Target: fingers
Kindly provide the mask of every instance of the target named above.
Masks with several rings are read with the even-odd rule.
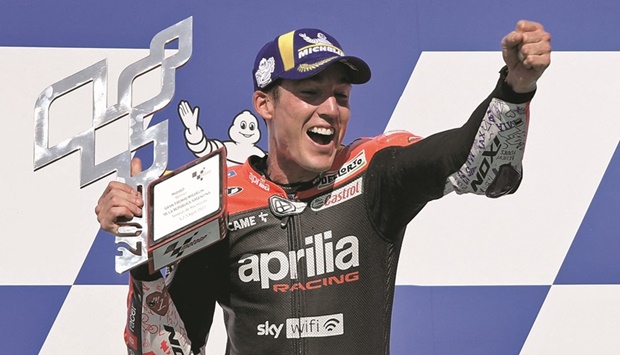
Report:
[[[523,32],[523,39],[519,54],[522,55],[524,67],[531,68],[538,70],[543,70],[550,65],[551,41],[551,35],[545,31],[542,25],[524,21],[519,21],[525,23],[522,27],[530,30]]]
[[[95,212],[102,229],[115,234],[118,232],[119,224],[117,223],[121,220],[129,220],[136,216],[141,216],[142,212],[143,202],[141,194],[130,186],[116,181],[111,181],[108,185],[106,189],[100,198],[95,209]]]
[[[187,129],[193,129],[195,125],[195,122],[194,122],[191,108],[188,102],[184,100],[182,100],[179,104],[178,108],[178,112],[181,119],[184,125]]]
[[[199,108],[197,105],[193,110],[190,105],[188,101],[182,100],[179,104],[178,108],[178,112],[181,119],[184,125],[189,131],[191,133],[196,131],[199,127],[198,126]]]
[[[182,100],[179,104],[178,110],[181,116],[184,116],[191,112],[188,101]]]
[[[183,100],[179,103],[178,111],[179,113],[183,118],[184,116],[191,117],[197,117],[199,112],[199,108],[197,105],[193,110],[187,101]]]
[[[515,30],[507,35],[502,40],[502,54],[505,62],[509,70],[506,81],[515,92],[523,93],[535,90],[537,81],[541,76],[550,63],[551,45],[551,35],[547,33],[542,25],[536,22],[522,20],[517,23]]]
[[[525,20],[521,20],[517,23],[515,31],[520,32],[530,32],[539,30],[544,30],[543,26],[539,23],[531,21]]]
[[[502,48],[508,65],[515,64],[519,62],[527,69],[534,69],[540,71],[544,70],[550,63],[551,43],[551,35],[545,31],[541,24],[530,21],[522,20],[517,23],[515,30],[502,39]]]
[[[516,47],[522,43],[523,41],[523,33],[521,32],[514,31],[506,35],[502,40],[502,47],[505,49],[512,49]]]
[[[551,48],[549,43],[544,43],[540,43],[532,44],[524,44],[521,49],[520,53],[523,58],[522,60],[525,67],[534,69],[539,70],[543,70],[549,66],[550,62],[550,56]]]
[[[136,157],[131,160],[131,176],[134,176],[138,174],[142,171],[142,167],[141,160],[138,158]]]

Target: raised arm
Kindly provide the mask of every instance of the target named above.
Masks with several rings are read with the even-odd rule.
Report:
[[[406,137],[390,136],[385,140],[409,139],[413,143],[391,144],[376,154],[370,164],[367,181],[369,209],[376,224],[384,235],[393,235],[410,221],[428,201],[439,198],[450,192],[482,194],[492,198],[515,192],[522,178],[522,162],[529,117],[529,102],[534,95],[537,81],[550,63],[550,36],[540,24],[520,20],[515,30],[502,40],[503,55],[506,65],[500,72],[500,77],[494,90],[474,111],[462,127],[438,133],[418,141]]]

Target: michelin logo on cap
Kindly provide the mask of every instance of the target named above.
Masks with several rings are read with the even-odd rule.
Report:
[[[331,43],[323,33],[319,32],[316,39],[311,38],[304,33],[299,33],[299,36],[304,39],[308,43],[312,45],[298,49],[298,58],[300,59],[312,53],[321,52],[329,52],[337,54],[339,56],[344,56],[344,52],[339,48]]]
[[[258,86],[262,88],[269,84],[272,80],[271,76],[275,69],[275,61],[274,56],[268,59],[262,58],[259,64],[259,66],[255,74],[256,81]]]

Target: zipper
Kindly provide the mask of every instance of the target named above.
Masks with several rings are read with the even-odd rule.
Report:
[[[292,214],[284,217],[281,223],[282,227],[287,229],[287,233],[289,248],[289,250],[299,250],[304,247],[300,229],[300,214]],[[301,317],[303,309],[303,292],[299,289],[290,292],[291,311],[290,316],[297,319]],[[305,339],[301,337],[297,339],[293,339],[293,350],[295,354],[305,354]],[[295,202],[299,201],[294,194],[288,194],[287,198],[291,201]],[[302,278],[305,278],[305,274],[298,273],[296,282],[303,282]],[[291,283],[295,283],[295,280],[291,280]]]

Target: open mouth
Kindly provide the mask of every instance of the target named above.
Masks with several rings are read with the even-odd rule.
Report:
[[[308,136],[316,143],[320,145],[327,145],[333,140],[334,136],[334,130],[331,128],[327,128],[313,127],[307,131]]]

